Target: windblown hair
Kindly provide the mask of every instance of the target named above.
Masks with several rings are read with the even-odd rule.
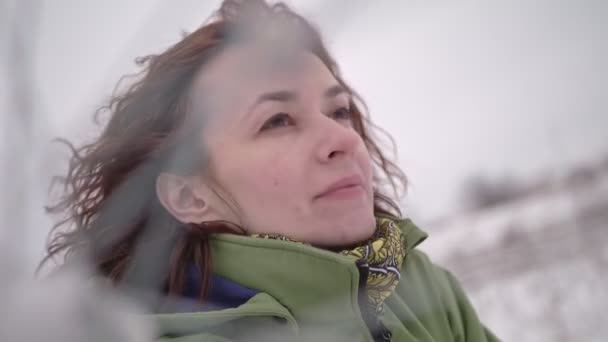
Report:
[[[387,183],[395,195],[405,192],[406,178],[402,171],[384,155],[372,131],[377,130],[365,113],[363,101],[342,79],[337,65],[324,45],[320,34],[309,22],[282,3],[271,5],[262,0],[225,0],[211,20],[160,54],[146,56],[135,61],[142,68],[137,80],[125,89],[115,91],[108,104],[97,112],[95,118],[104,113],[109,113],[109,120],[99,137],[92,142],[77,148],[68,141],[62,140],[72,151],[67,175],[58,179],[63,186],[62,197],[46,210],[63,217],[50,231],[46,254],[40,266],[57,256],[63,255],[62,266],[79,255],[88,257],[100,274],[116,284],[126,281],[127,274],[145,259],[159,269],[157,278],[165,292],[178,295],[183,293],[186,273],[193,264],[202,280],[199,299],[204,302],[208,292],[212,267],[208,235],[217,232],[242,233],[245,229],[226,222],[212,222],[184,225],[174,219],[158,200],[154,184],[160,172],[190,173],[205,167],[205,151],[199,151],[194,142],[201,130],[200,124],[191,125],[193,114],[188,106],[190,89],[199,70],[227,46],[244,42],[262,43],[270,33],[276,34],[276,25],[281,25],[281,33],[299,47],[316,55],[353,97],[352,104],[354,128],[363,139],[374,163],[374,209],[376,214],[401,215],[397,206],[381,189]],[[154,255],[156,245],[167,252]]]

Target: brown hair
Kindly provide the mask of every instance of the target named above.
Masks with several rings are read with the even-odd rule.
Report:
[[[135,62],[143,68],[139,80],[121,92],[115,92],[109,103],[96,113],[96,120],[103,111],[110,113],[110,119],[100,136],[93,142],[77,148],[67,141],[61,140],[73,150],[67,175],[59,180],[63,185],[63,195],[58,202],[47,208],[47,212],[65,215],[64,219],[57,223],[50,232],[46,256],[40,265],[59,254],[64,254],[64,265],[77,254],[86,253],[101,274],[118,284],[126,281],[128,270],[137,273],[137,264],[143,260],[156,259],[143,276],[154,276],[170,294],[181,294],[184,290],[185,273],[195,264],[203,283],[199,297],[202,302],[206,297],[212,272],[211,255],[207,237],[211,233],[221,231],[239,232],[239,227],[226,223],[219,222],[183,225],[173,218],[159,202],[155,190],[156,177],[163,171],[190,172],[204,166],[204,151],[194,150],[195,143],[189,143],[201,126],[184,124],[189,119],[188,94],[197,71],[229,44],[260,39],[262,24],[271,21],[287,23],[293,28],[290,39],[316,55],[356,100],[352,103],[354,127],[365,143],[374,163],[374,209],[376,214],[400,215],[397,205],[380,191],[381,181],[388,181],[395,194],[406,187],[406,177],[397,166],[385,157],[371,133],[371,129],[377,129],[359,107],[364,103],[343,80],[336,64],[326,49],[318,32],[310,23],[281,3],[270,5],[261,0],[249,1],[225,0],[212,20],[184,38],[161,54],[142,57]]]

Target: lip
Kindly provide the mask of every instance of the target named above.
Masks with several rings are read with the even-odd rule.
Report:
[[[342,178],[335,182],[331,184],[319,194],[315,196],[315,199],[325,197],[329,197],[340,194],[347,195],[357,193],[363,190],[363,182],[362,178],[358,175],[354,175]]]

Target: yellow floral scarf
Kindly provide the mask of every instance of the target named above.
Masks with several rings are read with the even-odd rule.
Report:
[[[377,315],[383,314],[383,304],[385,300],[395,289],[400,278],[400,270],[405,258],[404,241],[404,236],[395,221],[387,218],[381,217],[376,219],[377,223],[377,228],[373,236],[368,240],[351,250],[344,250],[338,253],[344,255],[356,257],[359,268],[367,271],[366,289],[368,298],[368,303]],[[297,242],[281,235],[273,234],[254,234],[253,237],[268,239],[275,239],[279,240]]]

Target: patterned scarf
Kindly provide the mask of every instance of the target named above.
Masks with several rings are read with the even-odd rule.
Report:
[[[405,258],[404,241],[404,237],[396,223],[392,220],[384,217],[380,217],[376,219],[377,223],[377,228],[372,237],[353,249],[340,251],[339,254],[350,256],[357,258],[357,266],[367,271],[368,276],[366,282],[366,287],[368,298],[368,304],[373,311],[379,316],[383,314],[383,303],[396,287],[400,277],[400,269],[403,264]],[[286,241],[297,242],[281,235],[273,234],[255,234],[251,236],[266,239],[274,239]]]

